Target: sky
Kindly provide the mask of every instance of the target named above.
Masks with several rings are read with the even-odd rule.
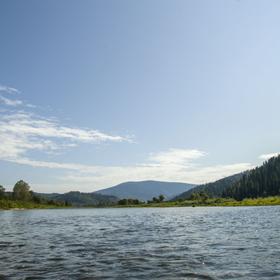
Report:
[[[127,181],[154,180],[184,182],[198,184],[208,182],[258,166],[264,161],[280,152],[279,106],[280,102],[280,30],[280,1],[236,0],[118,0],[50,0],[46,1],[28,0],[0,0],[0,184],[10,190],[19,179],[27,181],[33,190],[39,192],[66,192],[72,190],[89,192],[108,187]]]

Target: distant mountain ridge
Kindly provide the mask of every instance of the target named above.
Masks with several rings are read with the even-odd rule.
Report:
[[[181,193],[194,187],[194,184],[181,183],[173,182],[166,182],[156,181],[148,180],[150,181],[127,182],[105,189],[100,190],[94,193],[98,194],[115,196],[121,199],[125,198],[129,198],[138,199],[144,201],[150,200],[154,197],[158,197],[160,194],[164,195],[166,199],[170,199]]]

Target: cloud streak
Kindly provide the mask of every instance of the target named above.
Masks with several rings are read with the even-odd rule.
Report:
[[[12,160],[20,159],[25,156],[28,152],[33,150],[49,152],[52,151],[58,151],[67,147],[75,146],[79,143],[89,143],[112,142],[129,142],[131,139],[122,136],[106,134],[97,130],[85,129],[65,126],[54,120],[40,117],[34,114],[23,112],[18,112],[14,113],[4,114],[0,115],[0,159],[4,160],[7,159]]]
[[[69,163],[63,163],[33,160],[26,158],[15,158],[8,161],[38,168],[42,168],[59,169],[65,172],[62,177],[57,178],[61,181],[61,186],[74,186],[79,189],[85,191],[92,191],[107,187],[126,181],[155,180],[194,183],[199,184],[217,180],[224,177],[254,168],[255,166],[249,163],[239,163],[222,165],[206,166],[201,166],[194,164],[188,157],[188,162],[184,164],[180,161],[180,164],[174,164],[174,161],[170,162],[164,162],[156,164],[153,163],[151,158],[147,158],[147,161],[141,164],[125,166],[111,166],[89,165]],[[153,156],[157,156],[170,153],[170,150],[158,153]],[[182,154],[194,153],[187,149],[187,150],[180,149]],[[207,153],[197,150],[197,156],[193,156],[199,159],[198,154],[204,155]],[[54,189],[53,191],[58,191]]]
[[[19,93],[21,92],[17,89],[12,87],[11,87],[3,85],[0,85],[0,92],[5,92],[10,94]]]
[[[84,188],[88,191],[92,191],[106,186],[108,187],[122,182],[129,181],[151,180],[155,180],[179,182],[194,183],[199,184],[217,180],[230,175],[235,174],[255,167],[249,163],[237,163],[239,164],[217,165],[211,166],[187,167],[153,166],[131,166],[97,167],[93,170],[93,174],[81,172],[75,173],[72,172],[61,177],[62,182],[64,182],[69,185],[73,185],[74,184]]]
[[[20,100],[16,100],[10,99],[0,95],[0,102],[8,106],[15,106],[13,107],[21,105],[24,103]]]
[[[186,164],[193,160],[198,159],[205,156],[207,153],[204,152],[196,149],[182,149],[170,148],[169,150],[165,151],[155,154],[151,154],[149,160],[153,162],[157,163],[161,165],[181,165]]]
[[[0,104],[13,108],[13,111],[5,107],[0,109],[0,160],[1,160],[34,167],[70,170],[80,173],[85,171],[92,173],[97,169],[93,166],[88,166],[80,164],[52,162],[48,161],[32,159],[31,152],[38,151],[46,153],[56,153],[66,149],[72,148],[84,143],[94,144],[106,142],[131,142],[131,138],[106,133],[96,130],[63,125],[56,119],[43,117],[33,113],[18,109],[17,106],[22,105],[30,110],[36,108],[35,106],[16,99],[11,99],[9,95],[21,93],[16,88],[0,85]]]
[[[23,102],[22,100],[11,98],[11,96],[15,94],[19,94],[20,92],[18,89],[11,87],[0,85],[0,104],[10,107],[15,107],[20,106],[28,108],[36,108],[36,106],[35,105]],[[9,95],[9,97],[6,96]]]
[[[16,88],[0,85],[0,104],[2,104],[8,106],[16,107],[17,106],[23,105],[23,102],[20,100],[16,99],[12,99],[5,96],[4,95],[4,94],[8,95],[7,94],[11,95],[12,94],[16,94],[21,93]]]

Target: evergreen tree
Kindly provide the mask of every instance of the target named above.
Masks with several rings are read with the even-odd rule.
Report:
[[[5,189],[1,184],[0,186],[0,198],[3,198],[5,195]]]
[[[253,198],[280,195],[280,156],[272,158],[264,163],[262,166],[258,167],[247,173],[243,175],[241,179],[228,188],[223,192],[223,197],[231,197],[236,199],[241,200],[245,198]]]

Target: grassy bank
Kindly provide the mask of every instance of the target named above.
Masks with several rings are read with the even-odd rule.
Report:
[[[104,206],[88,206],[83,208],[112,208],[147,207],[192,207],[207,206],[211,207],[220,206],[226,207],[233,206],[267,206],[280,205],[280,196],[273,196],[275,197],[270,197],[251,199],[245,199],[241,201],[237,201],[233,199],[224,199],[220,198],[214,199],[208,199],[204,201],[195,200],[175,201],[169,201],[157,203],[146,203],[134,205],[126,205]],[[0,209],[4,210],[13,209],[42,209],[65,208],[69,208],[72,206],[63,206],[47,204],[40,204],[32,202],[26,201],[9,200],[5,199],[0,200]]]
[[[42,209],[61,208],[65,208],[65,206],[61,206],[46,204],[30,202],[31,201],[20,201],[16,200],[0,199],[0,210],[19,209]]]
[[[204,201],[195,200],[175,201],[170,201],[158,203],[143,204],[133,205],[129,205],[115,206],[118,207],[172,207],[184,207],[207,206],[267,206],[280,205],[280,196],[273,196],[275,197],[270,197],[251,199],[245,199],[241,201],[237,201],[233,199],[226,199],[220,198],[212,199],[208,199]]]

